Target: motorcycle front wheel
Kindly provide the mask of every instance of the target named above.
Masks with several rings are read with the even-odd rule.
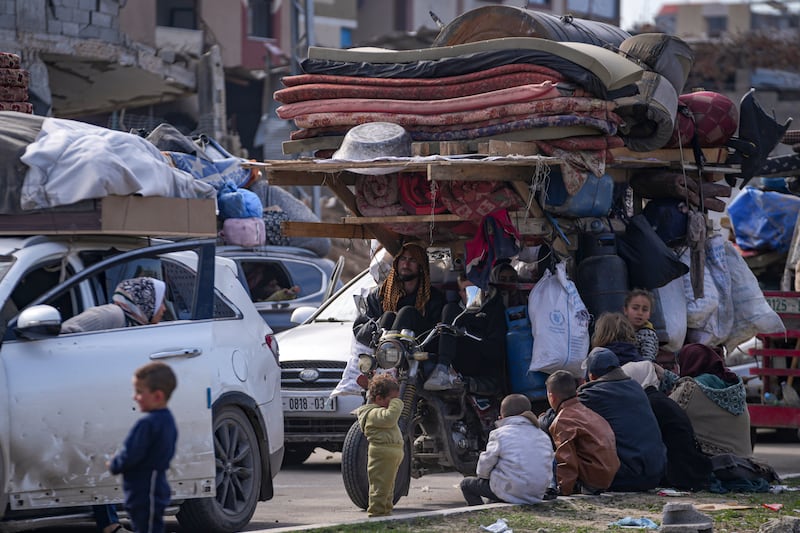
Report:
[[[368,448],[368,442],[357,420],[351,427],[346,435],[343,445],[342,454],[342,463],[341,467],[344,486],[349,497],[356,506],[366,510],[369,503],[369,482],[367,472]],[[405,453],[397,474],[394,490],[393,503],[397,503],[401,497],[408,494],[410,483],[410,446],[407,440],[404,446]]]

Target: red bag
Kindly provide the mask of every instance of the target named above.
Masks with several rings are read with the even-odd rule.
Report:
[[[722,146],[736,133],[739,118],[738,109],[732,100],[724,95],[709,91],[701,91],[692,93],[684,94],[679,97],[679,108],[684,105],[690,113],[690,117],[682,113],[678,112],[675,129],[667,147],[678,147],[678,136],[676,132],[680,131],[683,146],[690,146],[693,128],[700,147],[715,147]]]

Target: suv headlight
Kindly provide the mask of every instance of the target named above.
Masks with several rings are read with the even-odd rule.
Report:
[[[405,350],[401,342],[397,339],[388,339],[381,342],[376,351],[375,356],[379,366],[384,369],[389,369],[395,367],[400,362]]]

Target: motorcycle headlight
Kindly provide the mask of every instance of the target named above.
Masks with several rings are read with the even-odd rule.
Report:
[[[378,365],[384,369],[389,369],[397,366],[403,356],[404,350],[400,341],[396,339],[392,339],[388,340],[384,340],[379,346],[375,354]]]

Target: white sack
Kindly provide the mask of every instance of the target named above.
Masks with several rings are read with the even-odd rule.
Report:
[[[755,276],[750,269],[744,259],[731,243],[726,241],[725,246],[726,257],[731,279],[733,311],[735,325],[725,343],[726,348],[729,353],[740,344],[759,333],[766,333],[785,332],[785,327],[780,317],[770,306],[767,302]]]
[[[557,370],[566,370],[577,376],[582,376],[581,364],[587,356],[589,345],[589,313],[579,295],[575,284],[567,278],[565,263],[561,262],[556,267],[555,276],[548,269],[529,295],[528,309],[534,340],[532,358],[529,370],[551,373]]]

